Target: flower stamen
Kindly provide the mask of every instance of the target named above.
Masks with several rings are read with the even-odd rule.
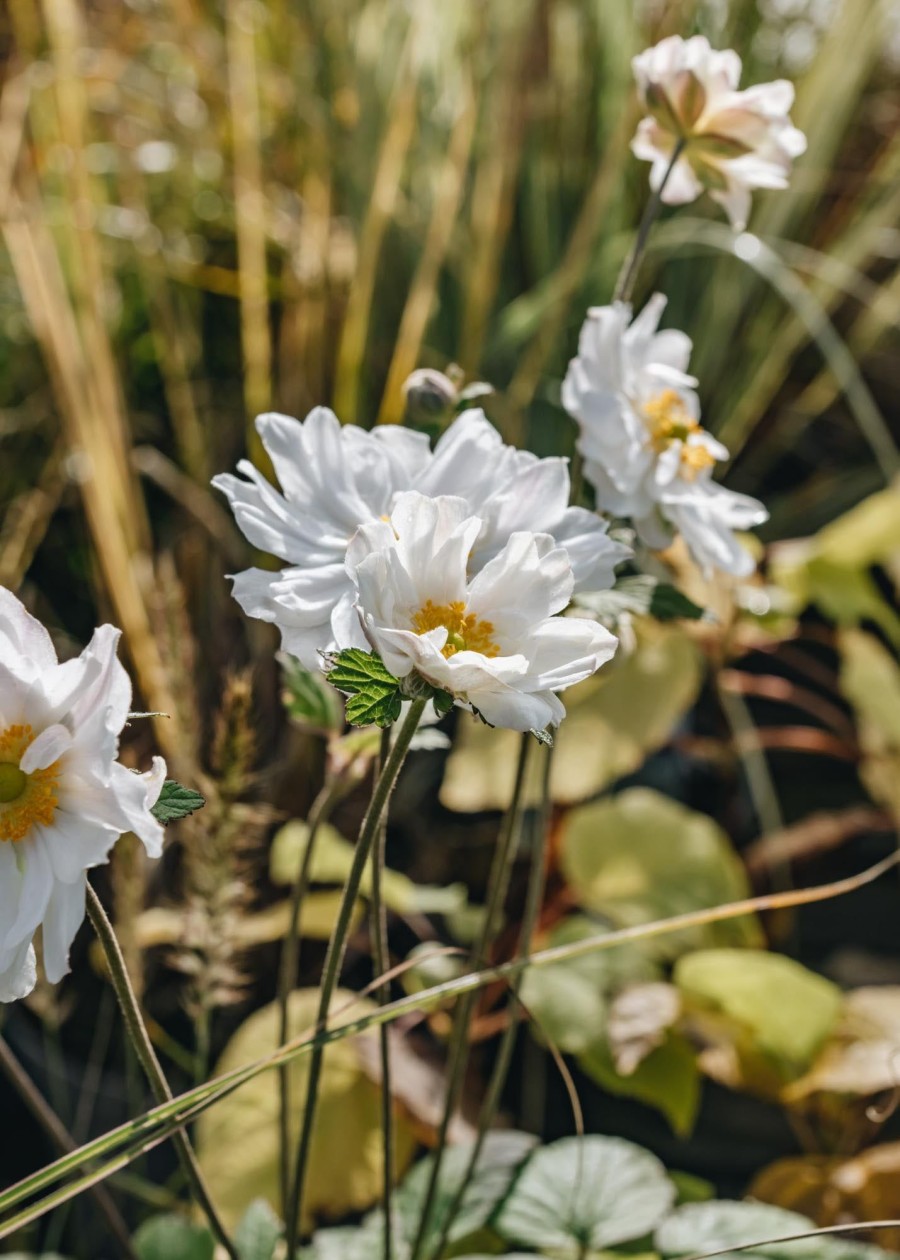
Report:
[[[58,799],[59,762],[27,774],[20,767],[21,759],[35,737],[32,726],[15,724],[0,732],[0,842],[18,842],[25,838],[35,823],[47,825],[52,823]]]
[[[498,657],[502,650],[492,637],[495,633],[494,624],[486,620],[479,620],[475,614],[467,613],[464,601],[456,601],[443,605],[436,605],[429,599],[412,618],[412,628],[418,634],[424,634],[433,629],[444,628],[447,632],[447,640],[442,650],[442,656],[448,658],[463,650],[478,652],[487,657]]]
[[[649,428],[651,445],[654,451],[659,454],[666,450],[673,441],[682,442],[680,458],[683,466],[683,475],[691,479],[703,469],[715,464],[715,457],[703,443],[691,443],[690,438],[704,434],[702,426],[690,413],[678,392],[670,386],[644,403],[642,411]]]

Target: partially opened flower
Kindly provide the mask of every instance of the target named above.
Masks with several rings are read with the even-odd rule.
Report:
[[[121,833],[135,831],[152,857],[161,854],[163,832],[149,810],[159,797],[165,776],[165,762],[155,757],[150,773],[136,775],[117,761],[119,737],[130,709],[131,689],[127,674],[115,656],[119,632],[108,625],[100,628],[79,658],[59,665],[48,633],[10,592],[0,586],[0,1001],[11,1001],[26,995],[36,984],[33,936],[42,927],[43,961],[48,980],[55,983],[67,972],[69,949],[84,916],[86,870],[104,862]]]
[[[687,39],[672,35],[633,59],[632,64],[640,96],[649,116],[641,121],[631,147],[638,158],[652,162],[650,186],[659,189],[678,144],[684,146],[664,186],[662,200],[671,205],[694,201],[706,188],[725,209],[735,228],[742,229],[748,219],[752,188],[786,188],[793,160],[806,150],[806,137],[790,122],[789,113],[794,97],[794,86],[784,79],[738,91],[742,62],[734,51],[714,51],[703,35]]]
[[[563,404],[579,424],[578,448],[584,457],[584,474],[596,490],[598,509],[632,519],[645,544],[659,549],[670,544],[674,530],[681,532],[699,564],[707,570],[715,567],[742,577],[753,570],[753,559],[733,535],[733,529],[745,530],[766,520],[768,513],[758,500],[725,489],[711,480],[715,462],[727,458],[729,451],[701,426],[695,379],[687,374],[692,341],[678,330],[657,330],[666,299],[657,293],[632,322],[630,307],[622,303],[590,310],[580,333],[578,356],[571,361],[563,386]]]
[[[468,556],[484,525],[462,498],[446,496],[432,498],[412,492],[400,496],[389,521],[362,526],[348,549],[347,563],[358,585],[358,614],[370,643],[396,678],[405,678],[414,672],[434,686],[450,692],[460,706],[475,710],[490,724],[525,731],[560,723],[566,712],[556,693],[590,676],[615,654],[617,639],[592,621],[555,616],[569,603],[573,587],[572,569],[566,552],[546,533],[515,532],[474,577],[469,575]]]
[[[281,494],[246,460],[237,466],[244,476],[220,475],[212,483],[226,494],[240,526],[251,543],[288,563],[279,573],[253,568],[234,577],[234,596],[247,614],[279,625],[283,646],[309,668],[320,668],[322,651],[365,645],[353,607],[356,596],[354,581],[345,566],[347,546],[358,527],[388,517],[399,493],[413,489],[432,494],[460,494],[483,522],[468,561],[474,573],[503,548],[511,533],[524,528],[550,532],[569,552],[579,587],[597,589],[612,585],[615,565],[628,556],[628,549],[607,537],[607,524],[592,513],[568,507],[569,481],[566,460],[544,459],[507,447],[479,409],[465,412],[452,424],[431,453],[426,436],[390,424],[369,432],[353,425],[342,426],[332,412],[318,407],[302,422],[275,413],[258,417],[257,426],[281,484]]]

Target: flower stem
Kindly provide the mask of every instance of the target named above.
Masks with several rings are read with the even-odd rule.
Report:
[[[349,784],[339,777],[326,783],[313,802],[307,819],[308,833],[306,848],[292,892],[288,930],[280,957],[277,996],[279,1011],[278,1046],[285,1044],[290,1034],[289,1004],[291,991],[296,987],[298,972],[298,950],[300,935],[302,905],[309,887],[316,844],[323,823],[327,821],[336,805],[349,788]],[[280,1181],[283,1215],[286,1211],[290,1190],[290,1151],[289,1122],[291,1107],[290,1084],[290,1066],[285,1063],[279,1066],[280,1154]]]
[[[510,1017],[499,1046],[491,1077],[480,1112],[476,1137],[465,1171],[444,1220],[439,1241],[431,1253],[436,1258],[442,1255],[447,1246],[453,1222],[460,1209],[479,1160],[487,1134],[495,1117],[506,1082],[516,1041],[521,1008],[517,997],[525,974],[520,972],[511,983]],[[541,810],[535,826],[532,860],[517,950],[518,957],[529,957],[533,946],[533,938],[544,896],[547,850],[550,831],[550,775],[553,748],[546,748],[544,757]]]
[[[381,1101],[383,1144],[383,1205],[384,1209],[383,1250],[384,1260],[393,1260],[391,1202],[394,1173],[394,1142],[389,1025],[381,1025],[379,1029],[379,1044],[381,1068]],[[372,856],[371,926],[373,965],[376,976],[385,974],[389,967],[389,948],[386,907],[383,899],[382,878],[386,862],[387,815],[384,810],[379,824]],[[390,727],[382,732],[379,768],[385,764],[390,751]],[[378,1004],[387,1004],[390,999],[390,982],[385,982],[375,991]]]
[[[522,733],[512,799],[504,818],[489,878],[488,901],[481,933],[470,959],[470,966],[476,970],[484,966],[498,929],[516,853],[523,807],[523,794],[530,743],[529,733]],[[478,993],[474,990],[460,996],[457,1002],[448,1053],[446,1099],[436,1142],[430,1176],[421,1212],[417,1233],[410,1260],[421,1260],[433,1212],[443,1156],[451,1121],[459,1103],[466,1070],[469,1026]]]
[[[318,1030],[325,1030],[331,1003],[341,970],[354,908],[365,869],[390,795],[427,702],[424,698],[413,701],[378,778],[365,816],[325,961],[316,1026]],[[310,1054],[308,1086],[292,1186],[286,1215],[287,1255],[292,1258],[296,1249],[302,1215],[302,1200],[310,1151],[317,1098],[325,1046],[319,1043]]]
[[[120,946],[110,921],[96,893],[88,882],[86,889],[86,906],[88,915],[105,954],[112,981],[130,1038],[157,1102],[161,1104],[172,1100],[173,1096],[153,1047],[135,995]],[[185,1131],[179,1128],[172,1136],[183,1169],[197,1202],[206,1215],[212,1232],[231,1260],[239,1260],[238,1254],[228,1235],[213,1203],[192,1147]]]
[[[645,207],[633,245],[622,266],[615,287],[613,297],[613,302],[630,302],[639,265],[644,255],[650,232],[662,205],[662,195],[673,170],[685,147],[685,139],[679,139],[674,148],[668,165],[659,186],[651,195]]]

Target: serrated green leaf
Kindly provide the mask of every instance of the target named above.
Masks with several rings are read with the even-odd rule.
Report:
[[[705,610],[675,587],[666,583],[658,582],[655,587],[651,599],[649,611],[652,616],[664,621],[674,619],[701,619],[705,614]]]
[[[151,1218],[140,1227],[134,1237],[135,1251],[141,1260],[213,1260],[215,1245],[213,1237],[205,1226],[193,1224],[180,1215],[172,1213]]]
[[[283,1229],[281,1221],[265,1199],[256,1199],[248,1208],[235,1231],[234,1242],[241,1260],[272,1260]]]
[[[152,806],[150,811],[159,822],[165,825],[194,813],[205,805],[205,799],[200,793],[181,784],[174,780],[166,780],[156,804]]]
[[[331,667],[327,675],[328,681],[336,688],[350,697],[346,706],[346,718],[351,724],[360,726],[373,725],[384,727],[392,725],[400,716],[402,701],[400,682],[386,669],[378,654],[353,648],[344,650],[331,658]]]

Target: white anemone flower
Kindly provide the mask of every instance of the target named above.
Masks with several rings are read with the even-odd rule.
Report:
[[[345,565],[347,546],[359,526],[388,518],[400,492],[461,495],[483,523],[469,560],[474,573],[501,551],[511,534],[523,529],[550,533],[568,551],[579,589],[601,589],[613,585],[615,566],[630,555],[629,549],[607,537],[607,523],[584,509],[568,507],[569,475],[564,459],[541,459],[506,445],[480,409],[467,410],[452,424],[431,452],[427,436],[396,426],[380,426],[369,432],[353,425],[342,426],[330,410],[315,408],[303,422],[275,413],[258,417],[257,427],[281,486],[280,494],[248,460],[237,465],[242,476],[218,475],[212,483],[226,494],[241,530],[252,544],[288,563],[279,573],[253,568],[234,576],[234,596],[246,614],[278,625],[284,648],[309,668],[321,668],[321,652],[366,645],[353,609],[356,597],[354,582]]]
[[[622,303],[591,309],[580,333],[578,355],[570,363],[563,387],[563,404],[579,425],[578,447],[584,458],[584,474],[595,488],[598,509],[631,519],[644,543],[661,549],[671,542],[674,530],[680,532],[703,570],[721,569],[739,577],[753,571],[753,559],[732,533],[765,522],[768,512],[757,499],[728,490],[711,480],[715,462],[728,458],[728,450],[701,426],[696,379],[686,374],[692,341],[679,330],[657,330],[666,299],[657,293],[632,321],[630,307]]]
[[[675,205],[692,202],[706,189],[725,209],[734,227],[740,231],[747,225],[753,188],[785,189],[794,159],[806,151],[806,136],[792,125],[789,114],[794,98],[794,86],[784,79],[738,91],[742,65],[734,50],[714,51],[703,35],[687,39],[672,35],[633,59],[632,63],[640,97],[649,114],[640,122],[631,147],[636,157],[652,162],[650,181],[652,189],[659,189],[678,143],[684,145],[661,194],[664,202]]]
[[[404,678],[415,672],[431,684],[451,693],[459,706],[477,711],[489,724],[522,731],[557,725],[566,714],[557,693],[593,674],[614,655],[618,641],[608,630],[589,620],[555,616],[570,603],[574,574],[566,551],[547,533],[515,532],[473,578],[467,562],[485,522],[470,514],[467,500],[452,496],[429,497],[412,492],[399,496],[389,521],[363,525],[351,543],[346,560],[358,586],[358,613],[369,642],[395,677]]]
[[[0,587],[0,1001],[14,1001],[30,992],[36,981],[34,934],[42,927],[43,963],[48,980],[56,984],[68,970],[69,949],[85,913],[86,870],[103,863],[122,832],[135,831],[152,857],[161,854],[163,829],[149,811],[160,795],[167,770],[162,758],[154,758],[152,771],[138,776],[117,761],[119,738],[130,708],[131,689],[127,674],[115,656],[120,631],[103,625],[79,657],[60,665],[47,631],[8,590]]]

